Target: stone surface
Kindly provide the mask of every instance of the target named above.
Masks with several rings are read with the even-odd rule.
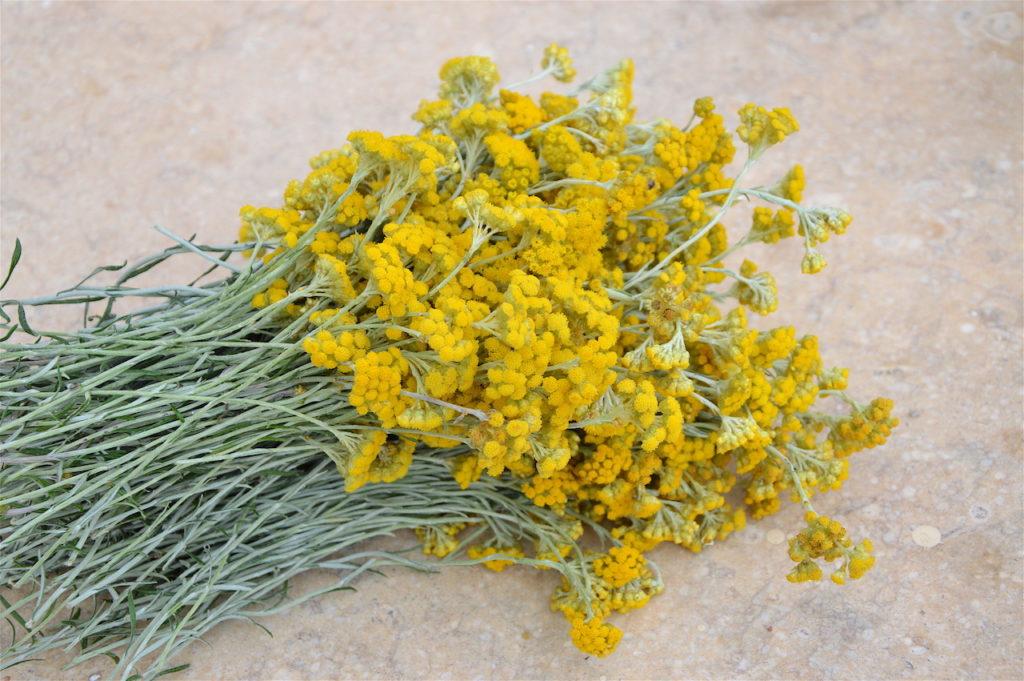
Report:
[[[825,247],[831,266],[817,278],[798,274],[798,246],[789,243],[761,257],[779,279],[782,304],[774,319],[820,334],[826,361],[851,367],[855,393],[891,395],[904,424],[886,447],[858,455],[846,488],[819,501],[820,509],[877,541],[878,566],[856,586],[788,585],[784,538],[799,526],[793,508],[696,557],[671,547],[655,553],[668,588],[645,609],[618,620],[626,632],[617,654],[605,660],[586,658],[571,648],[562,620],[547,609],[551,575],[461,568],[437,576],[401,572],[362,580],[359,594],[332,594],[265,622],[275,637],[242,622],[219,627],[180,659],[194,666],[178,677],[199,679],[438,678],[1022,678],[1022,494],[1021,3],[677,4],[100,4],[2,3],[2,244],[4,264],[17,237],[27,256],[5,295],[34,296],[69,285],[97,265],[139,257],[165,244],[152,222],[211,243],[233,239],[240,204],[274,203],[286,181],[303,173],[307,156],[338,143],[350,129],[410,130],[407,114],[434,89],[436,69],[445,57],[469,53],[491,54],[512,80],[529,73],[549,40],[567,43],[585,74],[626,55],[636,59],[638,114],[684,119],[694,97],[711,94],[730,113],[747,101],[791,106],[804,129],[767,157],[753,179],[769,181],[796,160],[807,167],[810,200],[846,205],[856,219],[848,235]],[[104,669],[99,663],[63,672],[57,656],[0,673],[0,679],[85,678]],[[310,589],[326,577],[310,574],[297,586]],[[75,320],[43,315],[34,319],[67,326]]]

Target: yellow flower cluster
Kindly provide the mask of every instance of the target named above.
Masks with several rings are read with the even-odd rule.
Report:
[[[777,108],[770,111],[763,107],[748,102],[739,111],[740,124],[737,129],[737,136],[744,142],[748,144],[755,155],[759,155],[763,150],[782,141],[788,136],[799,130],[799,125],[787,108]]]
[[[525,555],[521,548],[514,546],[499,547],[489,546],[472,546],[467,550],[467,554],[470,559],[477,560],[496,555],[506,556],[513,559],[522,557]],[[495,559],[481,561],[483,566],[496,572],[501,572],[508,567],[514,564],[513,560],[497,558]]]
[[[422,545],[423,551],[426,555],[430,555],[442,558],[449,555],[460,547],[460,543],[456,537],[466,526],[465,522],[456,524],[434,525],[416,529],[416,534]]]
[[[804,272],[816,272],[825,264],[815,246],[846,230],[851,218],[840,209],[803,207],[804,170],[796,165],[774,187],[746,188],[727,173],[739,140],[747,149],[746,167],[799,128],[789,110],[744,105],[733,136],[709,97],[697,99],[689,123],[634,122],[631,61],[625,61],[566,95],[546,93],[534,98],[507,88],[493,94],[501,76],[486,57],[465,57],[444,64],[438,99],[422,102],[413,118],[422,126],[416,136],[353,132],[347,145],[314,157],[309,177],[288,185],[283,208],[243,208],[241,239],[253,242],[270,266],[281,253],[295,254],[286,273],[252,302],[305,329],[301,344],[313,364],[336,375],[353,427],[334,457],[348,490],[404,476],[417,447],[448,451],[455,479],[466,488],[484,476],[514,476],[534,504],[575,524],[585,519],[611,546],[606,553],[584,557],[585,579],[564,581],[552,602],[569,620],[572,640],[587,653],[608,654],[622,635],[606,618],[641,606],[662,587],[643,554],[664,541],[696,551],[777,510],[786,495],[808,506],[816,492],[838,488],[846,478],[850,453],[883,443],[897,422],[886,399],[860,405],[845,394],[847,371],[823,367],[816,338],[782,327],[760,331],[748,322],[748,313],[770,315],[779,305],[775,278],[748,259],[732,270],[725,260],[745,243],[773,243],[800,233],[805,243]],[[872,563],[869,542],[854,546],[835,522],[816,517],[791,545],[795,582],[821,576],[815,558],[844,561],[832,579],[859,578]],[[519,546],[508,537],[469,547],[468,554],[496,571],[522,560],[544,568],[570,554],[572,546]],[[757,201],[748,234],[731,242],[722,218],[740,196]],[[442,557],[457,549],[462,525],[420,531],[425,553]],[[541,75],[569,81],[574,72],[567,52],[556,44],[544,51]],[[847,413],[816,407],[827,397]]]
[[[583,568],[587,574],[587,591],[584,595],[564,581],[552,598],[552,608],[563,613],[570,624],[570,636],[574,644],[584,652],[602,657],[612,652],[622,636],[622,630],[604,621],[613,612],[625,613],[644,606],[652,597],[664,590],[661,581],[652,571],[641,552],[629,547],[613,547],[605,554],[586,556]]]
[[[406,476],[412,461],[416,443],[391,437],[384,430],[367,430],[358,435],[347,436],[331,446],[325,446],[324,451],[334,462],[345,481],[345,490],[350,493],[369,483],[382,483],[393,482]]]
[[[567,48],[566,48],[553,43],[545,49],[541,65],[544,70],[549,72],[556,79],[563,82],[569,82],[575,77],[576,73],[574,68]]]
[[[827,563],[841,558],[841,564],[831,575],[832,582],[843,585],[847,579],[860,579],[873,565],[875,560],[872,554],[873,546],[869,539],[863,540],[855,546],[847,536],[846,529],[837,521],[808,511],[806,515],[807,527],[789,541],[789,552],[791,559],[798,563],[787,577],[791,582],[816,581],[822,577],[822,571],[815,559],[823,558]]]

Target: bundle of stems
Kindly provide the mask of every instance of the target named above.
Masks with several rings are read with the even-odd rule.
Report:
[[[393,564],[432,570],[440,563],[412,559],[403,551],[378,551],[370,541],[399,531],[468,523],[476,536],[494,536],[508,546],[530,541],[557,557],[550,560],[508,558],[553,568],[575,583],[588,578],[578,548],[561,560],[556,546],[574,545],[568,519],[533,505],[510,480],[488,478],[463,491],[452,478],[446,458],[461,452],[418,452],[408,475],[397,482],[348,494],[328,454],[350,433],[355,413],[339,395],[338,381],[310,365],[298,342],[307,314],[283,326],[274,306],[254,314],[248,302],[290,264],[288,256],[238,267],[228,257],[253,245],[206,247],[175,237],[178,244],[123,271],[113,287],[83,283],[53,296],[1,303],[5,341],[0,344],[0,579],[2,614],[10,625],[10,642],[0,649],[1,669],[33,660],[51,649],[79,649],[70,665],[105,656],[114,661],[111,677],[148,679],[175,669],[174,654],[222,621],[260,617],[351,583],[361,573]],[[131,279],[182,253],[197,255],[231,274],[214,282],[155,288],[131,288]],[[89,326],[73,333],[33,330],[24,309],[31,305],[85,305]],[[313,593],[289,595],[289,579],[315,567],[337,571],[337,582]],[[117,312],[118,298],[157,297],[161,303],[141,310]],[[14,331],[34,335],[35,343],[9,342]],[[454,554],[441,563],[477,563]],[[88,318],[88,305],[98,303],[101,314]],[[12,260],[12,271],[22,253],[19,244]]]

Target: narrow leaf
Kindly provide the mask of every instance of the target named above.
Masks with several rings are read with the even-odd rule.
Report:
[[[16,241],[7,273],[0,287],[0,291],[7,285],[22,254],[22,247],[19,239],[16,239]]]
[[[191,664],[183,664],[181,665],[164,670],[154,676],[154,678],[159,678],[157,677],[173,674],[178,672],[183,671],[189,668]]]
[[[19,304],[18,307],[18,316],[19,322],[23,330],[33,336],[40,337],[29,325],[25,313],[23,305]]]
[[[128,592],[127,603],[129,612],[130,628],[130,640],[134,639],[136,631],[136,608],[131,591]]]

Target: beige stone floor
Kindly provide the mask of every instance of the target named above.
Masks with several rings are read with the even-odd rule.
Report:
[[[819,278],[801,276],[795,244],[764,256],[780,282],[782,303],[775,319],[819,334],[827,361],[851,367],[857,395],[891,395],[904,424],[886,447],[858,455],[847,487],[818,504],[876,542],[879,565],[856,586],[788,585],[783,535],[799,527],[794,508],[697,557],[671,547],[655,553],[668,588],[645,609],[619,620],[626,632],[617,654],[605,660],[585,658],[570,648],[562,621],[548,610],[549,575],[462,568],[438,576],[400,572],[364,579],[358,594],[333,594],[265,622],[274,638],[247,624],[220,626],[182,658],[194,666],[181,679],[438,678],[1023,678],[1022,667],[1022,7],[1021,3],[779,4],[105,4],[4,2],[2,6],[2,243],[4,264],[16,237],[25,245],[25,260],[6,294],[36,295],[69,285],[97,265],[140,256],[165,245],[152,223],[214,243],[233,239],[239,205],[274,203],[287,180],[303,173],[307,156],[339,143],[349,129],[411,130],[407,114],[434,89],[436,68],[449,55],[492,54],[511,80],[527,75],[550,40],[567,43],[585,74],[627,55],[636,60],[639,115],[685,119],[693,98],[710,94],[730,113],[748,100],[793,108],[803,130],[770,156],[753,180],[769,180],[795,160],[807,167],[810,199],[847,206],[856,219],[848,235],[826,246],[831,265]],[[58,656],[1,673],[0,679],[86,678],[101,665],[62,671]]]

